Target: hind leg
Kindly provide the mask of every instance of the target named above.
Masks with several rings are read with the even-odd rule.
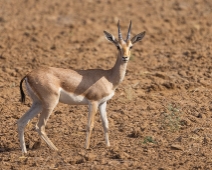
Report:
[[[32,118],[33,118],[42,111],[42,104],[39,102],[33,102],[33,103],[30,109],[19,119],[17,123],[18,125],[18,132],[21,148],[23,153],[27,153],[25,142],[24,135],[24,131],[25,127]]]
[[[40,115],[39,120],[36,126],[36,130],[44,141],[47,143],[50,148],[57,151],[58,150],[57,148],[51,141],[48,137],[45,131],[45,127],[50,116],[52,112],[58,103],[58,100],[56,96],[55,97],[51,97],[51,103],[46,103],[46,105],[44,101],[43,108],[43,109]],[[49,99],[48,101],[50,101]]]

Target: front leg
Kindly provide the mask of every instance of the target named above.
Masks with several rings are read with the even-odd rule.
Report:
[[[110,146],[109,137],[108,131],[109,129],[108,121],[107,114],[106,110],[107,102],[105,102],[99,105],[100,113],[101,117],[104,130],[106,143],[106,146]]]
[[[90,143],[90,139],[91,135],[94,125],[95,114],[96,114],[98,107],[98,102],[94,101],[91,101],[89,104],[89,110],[88,119],[87,130],[86,143],[85,148],[88,149],[89,149]]]

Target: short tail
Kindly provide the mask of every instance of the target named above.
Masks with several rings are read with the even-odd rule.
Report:
[[[26,77],[26,75],[20,82],[20,87],[21,101],[23,103],[25,103],[25,94],[23,90],[22,84]]]

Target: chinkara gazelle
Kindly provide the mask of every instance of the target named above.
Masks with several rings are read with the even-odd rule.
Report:
[[[130,58],[130,51],[134,44],[144,38],[145,32],[141,32],[130,39],[131,29],[131,20],[130,22],[126,39],[123,39],[121,34],[119,22],[118,23],[118,39],[108,32],[104,31],[105,37],[117,47],[118,51],[117,59],[115,65],[111,69],[107,70],[99,69],[77,70],[49,67],[42,67],[30,72],[20,82],[21,101],[25,102],[25,95],[21,84],[25,81],[27,92],[33,102],[31,107],[18,121],[18,131],[22,152],[27,153],[24,136],[24,129],[30,120],[40,113],[40,117],[36,126],[36,130],[44,141],[46,142],[51,149],[58,150],[56,147],[47,136],[45,129],[46,124],[53,110],[59,102],[72,105],[88,105],[89,109],[87,127],[86,141],[85,148],[89,149],[91,133],[94,126],[94,118],[96,113],[99,108],[105,135],[106,145],[110,146],[108,131],[108,122],[106,109],[107,101],[112,98],[115,90],[124,78],[126,70],[127,64]]]

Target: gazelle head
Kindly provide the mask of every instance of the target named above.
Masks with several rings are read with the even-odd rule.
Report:
[[[112,43],[116,45],[117,49],[119,50],[120,56],[122,60],[124,63],[128,61],[130,57],[131,51],[132,48],[135,43],[142,40],[145,34],[145,32],[142,32],[136,35],[131,39],[130,38],[132,22],[130,20],[130,22],[126,39],[125,41],[122,37],[121,31],[120,28],[119,20],[118,22],[118,39],[117,39],[111,34],[105,31],[104,30],[105,37],[106,35],[107,40],[111,41]]]

